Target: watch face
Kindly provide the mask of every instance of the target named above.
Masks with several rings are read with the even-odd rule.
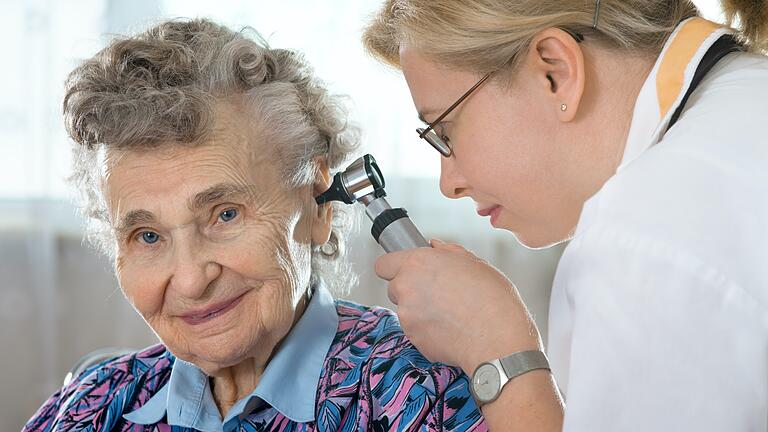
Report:
[[[500,376],[498,371],[495,366],[485,363],[480,366],[475,372],[472,379],[472,388],[475,395],[479,400],[481,402],[485,403],[494,400],[498,395],[500,387]]]

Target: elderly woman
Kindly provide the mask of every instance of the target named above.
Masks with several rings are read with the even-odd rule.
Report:
[[[485,424],[470,394],[467,379],[458,369],[431,363],[410,344],[391,311],[334,300],[330,293],[349,288],[348,271],[341,266],[342,215],[330,205],[317,206],[313,198],[330,186],[329,170],[338,168],[350,155],[356,144],[340,108],[313,76],[307,64],[294,52],[269,48],[263,43],[206,20],[165,22],[137,36],[117,40],[73,71],[67,83],[64,110],[68,132],[76,143],[74,181],[80,190],[92,237],[114,260],[117,277],[126,297],[163,343],[92,367],[51,397],[26,425],[24,431],[94,431],[485,430]]]

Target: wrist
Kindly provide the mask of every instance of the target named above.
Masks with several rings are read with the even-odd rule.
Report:
[[[470,376],[480,364],[518,352],[533,350],[543,350],[543,346],[538,329],[523,302],[518,296],[510,295],[495,299],[493,306],[484,310],[480,319],[476,314],[462,334],[464,340],[458,365]]]
[[[535,335],[515,340],[493,340],[483,346],[477,346],[469,349],[464,358],[459,366],[467,375],[471,376],[476,369],[483,363],[489,362],[509,355],[518,352],[537,350],[543,350],[541,342],[536,331]]]
[[[473,374],[471,380],[471,390],[473,396],[480,407],[495,401],[510,382],[521,376],[537,370],[550,370],[549,361],[541,350],[531,350],[515,353],[480,365]]]
[[[563,413],[564,405],[550,371],[544,370],[535,370],[515,378],[504,386],[496,400],[482,406],[481,410],[490,430],[514,430],[563,431]]]

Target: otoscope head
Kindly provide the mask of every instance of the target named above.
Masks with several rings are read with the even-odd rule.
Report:
[[[373,222],[372,235],[386,252],[390,252],[419,247],[429,247],[430,245],[402,208],[392,208],[385,198],[386,194],[384,190],[385,180],[374,158],[370,155],[366,155],[355,161],[343,171],[336,174],[329,189],[316,198],[318,205],[331,201],[341,201],[352,205],[356,200],[365,205],[367,215]]]
[[[386,196],[384,189],[385,181],[380,169],[372,155],[368,154],[356,160],[345,170],[336,174],[330,188],[316,198],[316,203],[321,204],[331,201],[341,201],[347,204],[351,204],[362,199],[367,196],[371,195],[375,198]]]

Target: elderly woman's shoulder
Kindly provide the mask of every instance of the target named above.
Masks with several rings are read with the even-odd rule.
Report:
[[[157,344],[137,352],[103,361],[86,369],[47,400],[24,428],[22,432],[29,431],[48,430],[55,425],[58,430],[80,430],[78,425],[84,425],[83,420],[120,421],[119,415],[111,419],[105,418],[104,413],[116,413],[128,412],[144,403],[168,381],[174,358],[163,345]]]
[[[369,413],[374,429],[389,430],[398,422],[398,428],[410,429],[404,425],[425,426],[439,430],[485,430],[485,423],[469,392],[469,379],[460,369],[429,361],[411,342],[403,331],[395,313],[382,307],[366,307],[350,302],[336,300],[339,322],[338,331],[329,353],[329,361],[320,382],[320,394],[331,393],[335,404],[346,397],[357,399],[357,404],[362,411]]]
[[[399,358],[407,361],[410,366],[419,369],[437,369],[444,368],[449,369],[453,372],[460,373],[458,369],[452,368],[439,363],[433,363],[426,359],[415,347],[403,332],[396,314],[392,311],[386,308],[376,306],[370,307],[343,300],[336,300],[339,323],[337,333],[331,348],[331,356],[337,356],[345,352],[354,353],[357,357],[369,360],[373,358]]]

